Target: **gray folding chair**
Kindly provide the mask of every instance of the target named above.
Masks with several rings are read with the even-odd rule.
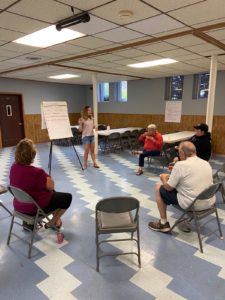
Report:
[[[156,167],[159,166],[164,168],[169,166],[170,161],[167,155],[166,149],[166,145],[164,144],[162,149],[160,153],[160,155],[154,156],[149,156],[148,159],[148,164],[149,166],[153,165],[153,166],[156,171]]]
[[[120,134],[119,132],[115,132],[110,134],[109,135],[107,138],[106,144],[106,148],[107,150],[115,152],[117,150],[121,150],[121,145]]]
[[[213,178],[214,182],[221,182],[220,192],[221,192],[222,197],[224,204],[225,202],[225,182],[224,184],[225,178],[225,162],[216,172],[215,174],[214,172]]]
[[[127,148],[131,148],[130,139],[130,132],[131,134],[130,130],[128,130],[126,131],[122,133],[121,133],[120,137],[121,143],[121,148],[123,149]]]
[[[181,222],[194,220],[195,225],[198,237],[200,250],[203,254],[203,250],[202,239],[205,237],[210,235],[216,231],[218,230],[220,235],[220,239],[223,239],[223,236],[217,210],[216,204],[213,205],[209,208],[204,210],[200,210],[200,211],[195,209],[195,205],[197,201],[204,201],[213,197],[221,187],[221,182],[215,183],[207,188],[198,195],[192,203],[187,209],[183,209],[179,206],[175,205],[173,206],[175,207],[183,213],[170,229],[171,233],[174,228],[174,227],[181,223]],[[217,220],[218,229],[215,230],[202,237],[201,236],[200,232],[200,228],[210,222],[215,219]],[[201,225],[199,221],[209,216],[214,213],[215,213],[216,216],[202,224]]]
[[[1,185],[0,186],[0,195],[6,193],[8,190],[5,186]],[[5,210],[11,215],[12,215],[11,211],[3,204],[2,200],[0,200],[0,206],[4,208],[4,210]]]
[[[18,188],[9,185],[8,189],[11,193],[19,202],[24,203],[30,203],[34,204],[37,208],[37,213],[34,215],[30,215],[19,212],[14,209],[13,213],[12,214],[12,218],[9,232],[7,241],[7,245],[9,245],[10,241],[12,235],[16,236],[19,239],[29,244],[28,254],[28,258],[30,258],[34,239],[38,224],[40,224],[45,218],[49,221],[50,221],[49,216],[54,212],[51,212],[47,214],[43,211],[34,199],[28,194],[22,190]],[[31,237],[30,242],[22,238],[18,235],[12,231],[14,223],[22,227],[22,225],[14,220],[15,218],[19,219],[28,224],[33,225],[33,230],[26,229],[31,232]],[[60,231],[59,230],[55,225],[54,228],[58,232]]]
[[[140,248],[139,223],[139,201],[132,197],[122,197],[115,197],[107,198],[102,200],[97,203],[95,211],[96,217],[96,252],[97,264],[96,269],[98,273],[99,269],[99,261],[101,257],[108,256],[113,256],[129,254],[134,254],[138,256],[138,261],[139,267],[141,267]],[[122,241],[130,241],[129,240],[136,241],[137,245],[137,252],[108,253],[104,253],[100,255],[100,246],[102,243]],[[131,233],[131,237],[126,239],[100,240],[99,236],[103,234],[121,233],[126,232]],[[133,238],[135,231],[137,235],[137,239]]]

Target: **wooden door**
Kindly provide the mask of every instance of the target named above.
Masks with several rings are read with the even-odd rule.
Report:
[[[23,121],[22,100],[21,95],[5,94],[0,94],[0,123],[1,131],[2,145],[3,147],[12,146],[16,145],[20,140],[24,138],[24,126]]]

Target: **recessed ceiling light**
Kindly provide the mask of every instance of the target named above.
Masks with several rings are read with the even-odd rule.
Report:
[[[166,58],[165,59],[161,59],[157,60],[149,61],[139,63],[131,64],[127,65],[127,66],[135,68],[144,68],[156,66],[162,65],[175,63],[179,61],[173,60],[175,59]]]
[[[68,74],[61,74],[59,75],[50,76],[47,78],[56,79],[62,79],[75,78],[80,77],[80,75]]]
[[[55,25],[52,25],[52,26],[45,28],[23,37],[13,41],[13,42],[30,46],[43,48],[47,47],[67,41],[75,39],[84,36],[85,34],[72,30],[68,29],[62,29],[61,31],[57,31]]]

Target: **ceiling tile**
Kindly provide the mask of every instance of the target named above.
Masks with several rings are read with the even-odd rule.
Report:
[[[15,43],[11,42],[13,43],[8,43],[3,46],[1,46],[0,50],[9,50],[14,52],[18,52],[18,54],[23,53],[31,53],[41,48],[35,47],[31,47],[24,45]]]
[[[168,40],[169,43],[180,47],[184,47],[200,44],[202,43],[202,39],[199,39],[199,38],[192,35],[186,35],[182,37],[173,38]]]
[[[8,30],[1,28],[0,29],[0,35],[1,39],[7,41],[11,41],[21,37],[25,35],[22,33],[9,30]]]
[[[113,45],[111,41],[106,41],[106,40],[95,37],[90,36],[86,36],[84,37],[70,41],[68,43],[73,45],[77,45],[83,47],[91,49],[95,49],[105,46]]]
[[[221,40],[225,40],[225,29],[220,29],[222,30],[216,30],[205,32],[206,34],[211,36],[212,37],[221,41]]]
[[[126,27],[130,28],[145,34],[151,35],[157,33],[164,32],[169,30],[183,27],[184,25],[168,16],[162,14],[157,16],[140,21],[132,24],[126,25]]]
[[[164,12],[170,11],[173,10],[187,6],[188,6],[195,3],[201,2],[203,0],[187,0],[183,1],[171,0],[167,1],[163,0],[145,0],[145,2]]]
[[[123,57],[130,58],[128,57],[133,58],[145,55],[147,53],[141,50],[132,48],[133,49],[129,49],[115,52],[115,54]]]
[[[62,2],[71,6],[75,7],[84,11],[88,11],[92,9],[101,5],[108,4],[106,3],[113,1],[111,0],[60,0],[60,2]]]
[[[147,52],[154,53],[170,50],[177,49],[177,47],[168,43],[164,42],[159,42],[155,43],[151,43],[147,45],[137,47],[137,49],[143,50],[143,51]]]
[[[50,50],[58,51],[59,52],[63,52],[68,54],[72,54],[76,55],[78,53],[83,52],[87,50],[90,50],[82,47],[81,47],[73,45],[66,43],[62,43],[57,45],[55,45],[47,48]]]
[[[154,16],[160,13],[159,11],[154,9],[142,2],[138,0],[118,0],[110,3],[106,5],[100,7],[93,10],[92,11],[93,14],[100,17],[104,16],[104,20],[105,19],[114,23],[122,25],[135,22],[149,17]],[[133,14],[132,15],[131,17],[124,18],[120,17],[119,11],[129,11]]]
[[[0,3],[0,9],[6,9],[7,7],[15,2],[15,0],[1,0]]]
[[[225,1],[223,0],[216,0],[216,4],[214,0],[208,0],[206,1],[197,3],[193,5],[189,6],[169,12],[168,14],[181,21],[188,25],[191,25],[221,18],[223,18],[225,14]]]
[[[160,55],[160,56],[177,59],[179,58],[179,56],[189,55],[191,53],[188,51],[180,48],[178,49],[168,51],[164,51],[159,53]]]
[[[8,11],[16,13],[20,15],[26,16],[39,20],[44,21],[50,24],[53,24],[63,19],[64,19],[74,15],[73,14],[70,7],[66,5],[50,0],[24,0],[19,2],[10,8],[9,9]],[[74,14],[80,13],[80,10],[79,10],[74,9]],[[53,12],[54,10],[54,13],[50,13],[48,12]]]
[[[0,14],[0,27],[5,28],[6,28],[9,30],[13,30],[13,31],[22,33],[27,34],[31,33],[44,28],[46,27],[46,23],[41,22],[31,19],[17,15],[11,13],[5,12],[4,12]]]
[[[217,47],[211,44],[205,42],[197,45],[195,45],[188,47],[186,47],[187,50],[197,53],[201,55],[203,51],[208,51],[218,49]]]
[[[98,37],[112,41],[116,42],[120,42],[130,40],[135,38],[142,37],[143,35],[132,30],[120,27],[121,28],[118,28],[103,32],[95,35],[97,37]]]
[[[90,21],[86,23],[81,23],[70,27],[70,29],[83,33],[88,35],[95,34],[100,32],[109,30],[114,28],[118,26],[110,22],[104,20],[100,18],[94,16],[90,14]]]

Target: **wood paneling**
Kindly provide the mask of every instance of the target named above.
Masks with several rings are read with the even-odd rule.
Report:
[[[164,123],[164,115],[156,115],[134,114],[127,114],[99,113],[98,119],[100,124],[109,124],[111,128],[128,127],[146,127],[148,124],[153,123],[157,125],[159,131],[164,134],[172,132],[187,130],[193,130],[193,125],[203,122],[205,122],[205,116],[187,115],[183,115],[181,119],[181,123]],[[225,154],[225,116],[214,116],[213,123],[212,136],[212,140],[213,152],[217,154]]]
[[[31,115],[24,115],[25,132],[25,136],[28,138],[32,139],[35,143],[41,143],[49,141],[48,134],[46,129],[42,130],[41,127],[41,115],[39,114],[33,114]],[[78,113],[71,113],[69,114],[70,122],[73,126],[74,125],[78,124],[78,120],[80,116],[80,114]]]
[[[143,127],[145,128],[148,124],[153,123],[157,125],[159,131],[164,134],[172,132],[187,130],[193,130],[193,125],[200,123],[205,121],[205,116],[199,116],[183,115],[181,119],[181,123],[164,123],[164,115],[129,114],[101,113],[99,113],[98,118],[100,124],[109,124],[111,128],[130,127]],[[36,143],[41,143],[49,141],[47,130],[41,130],[41,115],[37,114],[31,115],[24,115],[25,132],[25,136],[31,139]],[[213,123],[212,138],[213,152],[217,154],[221,154],[225,155],[225,116],[214,116]],[[70,122],[72,125],[76,125],[80,116],[80,113],[69,113]],[[0,148],[1,146],[1,138],[0,140]]]

